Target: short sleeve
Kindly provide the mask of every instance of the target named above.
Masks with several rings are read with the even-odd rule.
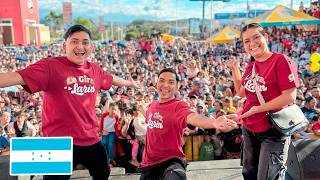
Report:
[[[178,103],[176,107],[176,116],[180,123],[179,124],[182,129],[185,129],[183,128],[187,127],[187,116],[192,113],[193,113],[195,112],[191,111],[187,103],[186,103],[182,101]]]
[[[298,76],[297,67],[296,63],[293,61],[288,57],[284,55],[280,55],[282,56],[278,59],[278,63],[276,66],[276,70],[278,85],[281,91],[282,91],[296,87],[300,86],[299,85],[299,80]]]
[[[102,80],[101,83],[102,81],[101,88],[105,90],[111,89],[109,88],[112,86],[113,76],[109,73],[101,69],[101,78]]]
[[[36,63],[30,65],[26,68],[18,71],[19,75],[20,74],[24,81],[26,85],[24,87],[28,92],[33,93],[41,91],[45,91],[48,87],[48,84],[50,73],[49,65],[48,64],[49,60],[48,60],[42,59],[44,60],[41,60]]]

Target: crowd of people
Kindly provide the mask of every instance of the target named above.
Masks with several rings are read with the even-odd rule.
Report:
[[[184,101],[190,106],[191,110],[205,116],[217,118],[229,114],[233,114],[241,111],[245,99],[237,95],[230,65],[231,60],[237,60],[242,74],[250,62],[250,57],[245,51],[240,40],[232,44],[214,45],[206,42],[196,41],[188,41],[181,38],[171,42],[164,42],[159,35],[148,36],[142,37],[138,40],[123,42],[106,41],[96,43],[94,52],[89,61],[101,66],[103,70],[125,79],[133,79],[143,85],[139,90],[131,87],[119,87],[113,86],[107,91],[101,90],[97,98],[95,108],[99,126],[97,132],[101,137],[101,141],[107,150],[109,166],[123,166],[132,171],[139,166],[146,139],[147,126],[145,117],[146,109],[154,99],[160,98],[155,88],[158,81],[158,73],[165,68],[174,68],[178,73],[180,80],[179,92],[175,95],[177,99]],[[271,52],[285,54],[298,64],[299,81],[300,85],[297,89],[297,98],[296,103],[300,105],[307,118],[310,122],[310,126],[300,134],[303,138],[308,138],[308,132],[315,130],[320,130],[320,79],[319,72],[311,72],[310,67],[310,56],[314,53],[320,53],[320,38],[317,31],[308,32],[294,27],[276,27],[264,28],[269,35],[268,45]],[[30,95],[22,87],[16,87],[12,89],[1,89],[0,104],[0,150],[5,154],[8,150],[10,137],[42,136],[41,126],[42,92]],[[185,153],[188,153],[187,136],[203,135],[203,143],[199,145],[200,155],[194,160],[205,160],[235,158],[240,158],[240,147],[243,140],[241,127],[227,133],[220,132],[216,129],[205,129],[189,126],[184,129],[185,141]],[[16,71],[36,62],[42,58],[62,56],[64,52],[61,44],[54,44],[49,46],[37,47],[33,46],[25,47],[0,47],[0,72]],[[149,123],[148,126],[159,127],[159,123]]]

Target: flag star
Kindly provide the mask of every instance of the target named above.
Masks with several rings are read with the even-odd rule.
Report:
[[[32,158],[32,161],[34,161],[34,158]]]
[[[41,154],[40,157],[41,158],[44,156]]]
[[[51,160],[50,156],[48,159],[49,160]]]

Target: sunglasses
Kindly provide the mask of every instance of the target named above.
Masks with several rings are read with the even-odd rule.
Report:
[[[242,32],[245,31],[250,28],[262,28],[262,26],[258,23],[251,23],[246,25],[242,28],[241,32],[242,30]]]
[[[260,33],[263,34],[265,34],[263,27],[258,23],[252,23],[245,25],[241,30],[241,38],[243,33],[244,32],[251,28],[258,28]]]

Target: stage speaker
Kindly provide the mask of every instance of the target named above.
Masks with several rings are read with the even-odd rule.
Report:
[[[16,180],[19,178],[16,176],[10,176],[9,173],[9,155],[5,155],[5,156],[0,155],[0,180]]]
[[[301,140],[293,141],[290,146],[289,149],[287,164],[288,169],[287,172],[291,177],[294,180],[319,180],[320,178],[320,139],[311,139],[309,140]]]

